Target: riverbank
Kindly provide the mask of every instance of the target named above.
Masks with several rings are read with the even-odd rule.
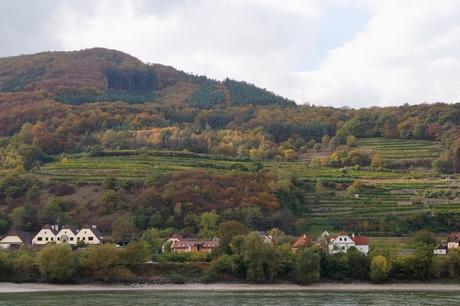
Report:
[[[405,283],[383,284],[357,283],[346,284],[336,283],[323,283],[306,286],[301,286],[293,284],[266,284],[262,285],[252,284],[228,284],[224,283],[212,284],[200,284],[196,283],[175,285],[176,284],[152,285],[135,284],[127,285],[84,284],[72,285],[46,284],[32,283],[5,283],[0,283],[0,293],[42,292],[53,292],[80,291],[84,292],[93,291],[196,291],[200,290],[215,291],[329,291],[398,291],[439,292],[441,291],[460,292],[460,284],[422,283]]]

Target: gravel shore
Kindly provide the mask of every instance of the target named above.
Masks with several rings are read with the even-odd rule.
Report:
[[[131,291],[135,290],[154,291],[195,290],[224,291],[460,291],[460,284],[440,284],[410,283],[384,284],[354,283],[350,284],[330,283],[323,283],[306,286],[300,286],[293,284],[266,284],[262,285],[248,284],[228,284],[224,283],[212,284],[196,284],[198,283],[176,285],[172,284],[158,285],[146,285],[140,284],[120,285],[87,284],[69,285],[26,283],[18,284],[5,282],[0,284],[0,293],[40,292],[85,291]]]

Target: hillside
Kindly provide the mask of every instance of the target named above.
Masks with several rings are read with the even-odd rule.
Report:
[[[223,104],[230,105],[239,105],[248,103],[268,105],[272,104],[287,105],[293,105],[293,102],[269,92],[246,83],[227,80],[219,82],[202,77],[187,74],[171,67],[158,64],[148,65],[125,53],[113,50],[97,48],[79,51],[67,52],[47,52],[0,59],[0,92],[43,92],[61,102],[72,104],[81,104],[91,102],[116,101],[120,100],[132,103],[154,102],[160,100],[167,104],[183,103],[205,108]],[[182,96],[170,92],[176,91],[185,92]]]
[[[300,105],[252,85],[227,79],[221,82],[202,76],[196,76],[159,64],[148,65],[125,53],[103,49],[91,49],[74,52],[50,52],[0,59],[0,234],[11,228],[34,231],[46,223],[98,224],[104,232],[111,233],[117,221],[128,223],[135,236],[152,227],[167,232],[198,233],[201,215],[213,211],[219,223],[236,219],[253,230],[266,230],[276,227],[289,234],[316,233],[325,229],[354,231],[377,236],[406,235],[424,228],[440,233],[460,229],[460,155],[460,104],[423,104],[411,106],[359,109],[323,107]]]

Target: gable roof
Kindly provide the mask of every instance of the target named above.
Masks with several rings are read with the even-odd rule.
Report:
[[[368,238],[365,236],[357,236],[351,235],[343,231],[336,235],[334,235],[329,237],[329,241],[332,242],[338,237],[341,236],[346,236],[352,240],[356,245],[368,245]]]
[[[59,232],[63,230],[70,230],[75,236],[78,232],[78,231],[76,227],[72,225],[64,225]]]
[[[41,228],[43,229],[50,230],[55,236],[58,232],[57,226],[56,225],[52,225],[47,224]]]
[[[355,236],[353,237],[350,238],[355,242],[356,245],[368,245],[368,238],[364,236]]]
[[[24,244],[31,244],[34,236],[32,233],[24,231],[16,230],[12,229],[14,230],[11,230],[5,235],[1,237],[0,236],[0,240],[10,236],[15,236],[19,237]]]
[[[309,244],[310,242],[310,237],[304,234],[305,235],[300,236],[292,245],[293,248],[298,248]]]
[[[191,238],[187,238],[179,241],[175,241],[171,246],[171,248],[187,248],[191,247],[198,246],[209,248],[214,248],[218,246],[219,244],[219,239],[211,239]]]
[[[99,229],[94,225],[88,226],[90,225],[86,225],[82,227],[82,228],[78,233],[78,234],[82,232],[84,230],[88,230],[92,232],[99,240],[102,240],[103,238],[103,236]]]
[[[448,239],[447,237],[447,242],[459,242],[460,240],[460,232],[456,232],[449,234]]]

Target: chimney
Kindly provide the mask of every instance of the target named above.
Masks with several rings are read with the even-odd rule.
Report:
[[[96,229],[96,225],[92,225],[92,227],[91,225],[92,229]]]
[[[353,232],[352,234],[352,238],[355,238],[355,234]]]

